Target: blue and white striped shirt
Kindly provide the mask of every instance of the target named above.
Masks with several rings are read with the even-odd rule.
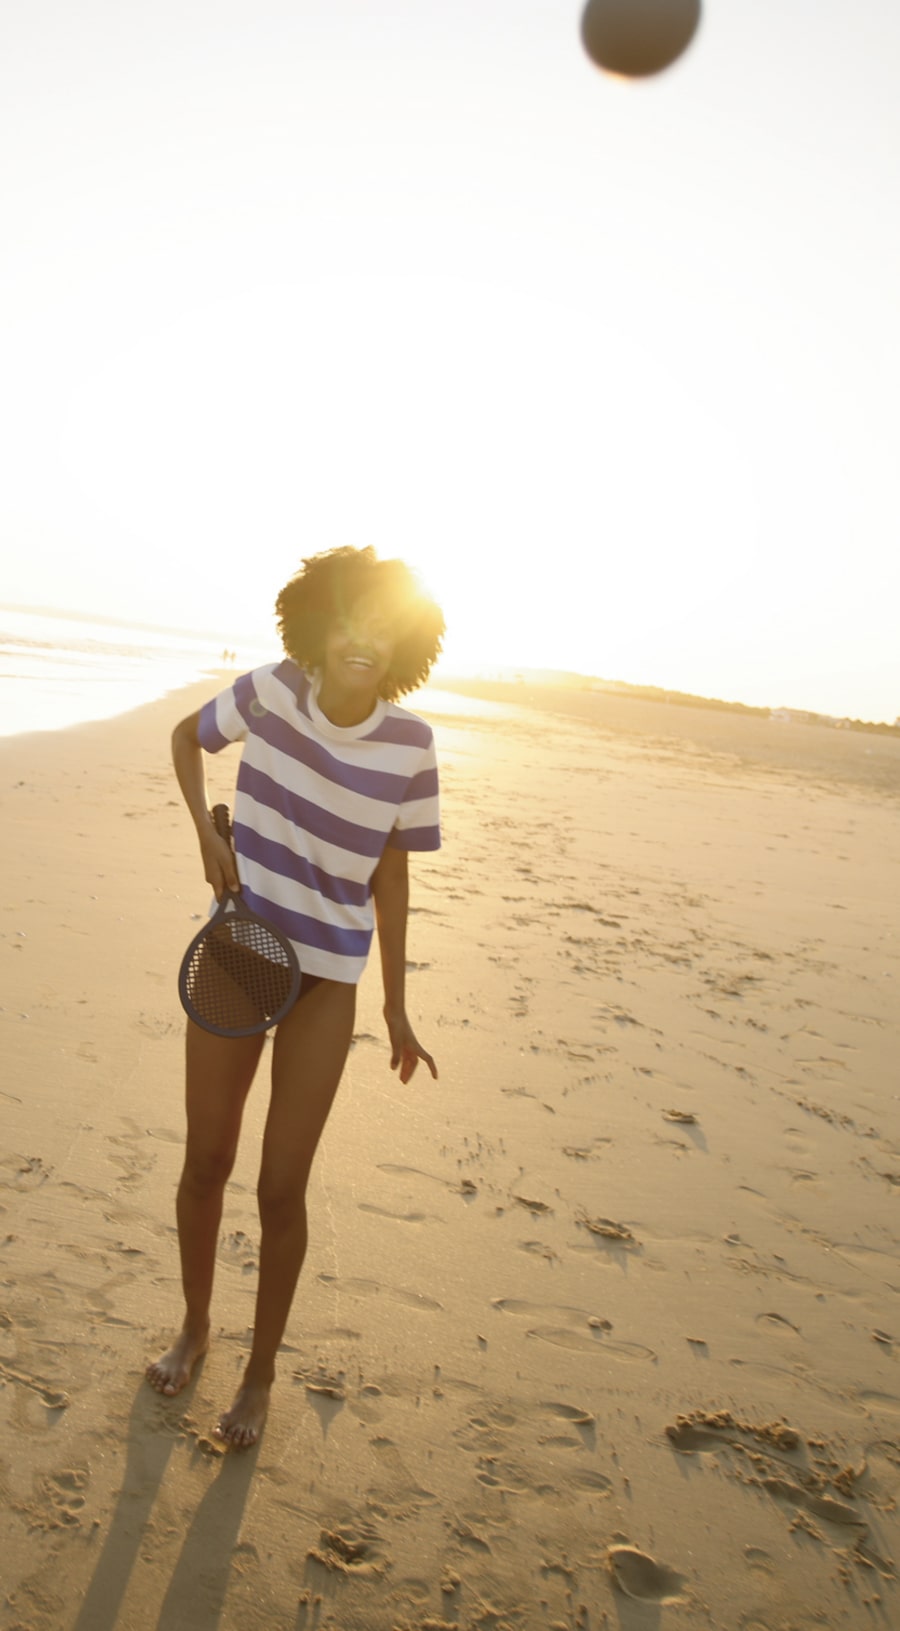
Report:
[[[397,705],[379,700],[372,714],[358,726],[337,727],[323,714],[316,701],[317,684],[292,661],[286,660],[248,672],[201,709],[198,734],[203,749],[214,754],[232,742],[243,742],[234,803],[233,826],[238,871],[245,903],[293,940],[303,972],[356,984],[365,966],[375,925],[370,878],[386,845],[412,851],[436,850],[440,845],[438,781],[433,734],[426,722]]]

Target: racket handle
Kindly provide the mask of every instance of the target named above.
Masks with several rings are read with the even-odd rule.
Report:
[[[228,842],[231,843],[231,826],[229,810],[225,804],[216,804],[211,812],[213,822],[216,832]]]

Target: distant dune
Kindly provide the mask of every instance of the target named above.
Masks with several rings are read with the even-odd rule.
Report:
[[[592,725],[600,733],[639,739],[666,753],[681,752],[686,743],[693,758],[707,760],[709,768],[724,770],[743,762],[814,781],[850,783],[895,798],[900,792],[900,731],[895,728],[836,729],[834,722],[812,715],[713,703],[640,687],[596,686],[579,675],[577,686],[563,675],[556,684],[524,677],[520,681],[441,677],[437,683],[443,692],[560,716]],[[427,712],[427,688],[412,699],[412,706]]]
[[[629,697],[636,699],[766,718],[776,716],[783,721],[792,721],[892,735],[900,739],[900,718],[893,724],[825,714],[783,705],[752,705],[738,701],[710,697],[652,685],[641,685],[568,671],[534,668],[499,668],[476,675],[450,676],[439,675],[436,681],[442,688],[475,695],[482,694],[480,687],[494,685],[504,687],[502,698],[512,700],[524,687],[549,689],[557,691],[586,691],[592,694]]]

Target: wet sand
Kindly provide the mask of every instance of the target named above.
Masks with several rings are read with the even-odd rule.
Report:
[[[183,1138],[177,960],[208,904],[190,827],[167,764],[170,726],[209,693],[202,686],[105,723],[0,743],[4,849],[0,1201],[3,1631],[206,1631],[435,1631],[698,1627],[753,1631],[899,1624],[900,1373],[898,940],[900,751],[895,740],[608,698],[490,697],[499,708],[475,718],[443,696],[433,715],[443,767],[445,849],[414,860],[409,993],[412,1019],[442,1074],[401,1087],[389,1070],[375,958],[363,980],[354,1048],[310,1185],[311,1246],[262,1443],[250,1453],[225,1452],[210,1433],[246,1358],[259,1248],[254,1188],[266,1079],[256,1082],[222,1225],[212,1347],[185,1395],[166,1401],[143,1383],[143,1365],[165,1345],[180,1303],[173,1205]],[[230,796],[236,757],[211,761],[211,796]]]

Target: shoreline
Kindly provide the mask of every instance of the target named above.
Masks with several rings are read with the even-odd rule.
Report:
[[[430,719],[433,724],[456,717],[468,724],[489,727],[499,720],[530,713],[582,725],[608,741],[629,741],[644,752],[689,753],[728,774],[739,765],[819,783],[838,782],[865,788],[888,798],[900,798],[900,738],[878,732],[840,730],[825,724],[725,711],[576,688],[448,678],[399,700],[401,705]],[[172,688],[123,712],[0,738],[0,753],[4,744],[52,738],[94,727],[112,726],[183,697],[186,714],[229,685],[242,669],[210,667],[207,676]],[[452,700],[458,696],[461,706],[456,714]],[[482,719],[472,705],[482,704]]]
[[[71,738],[90,737],[108,731],[116,735],[127,731],[129,721],[139,728],[157,710],[165,719],[172,715],[172,724],[192,712],[230,683],[238,671],[227,669],[216,670],[211,668],[207,677],[195,679],[185,684],[174,686],[157,695],[118,712],[91,719],[76,720],[66,724],[18,732],[12,735],[0,735],[0,755],[11,752],[17,747],[28,749]]]

